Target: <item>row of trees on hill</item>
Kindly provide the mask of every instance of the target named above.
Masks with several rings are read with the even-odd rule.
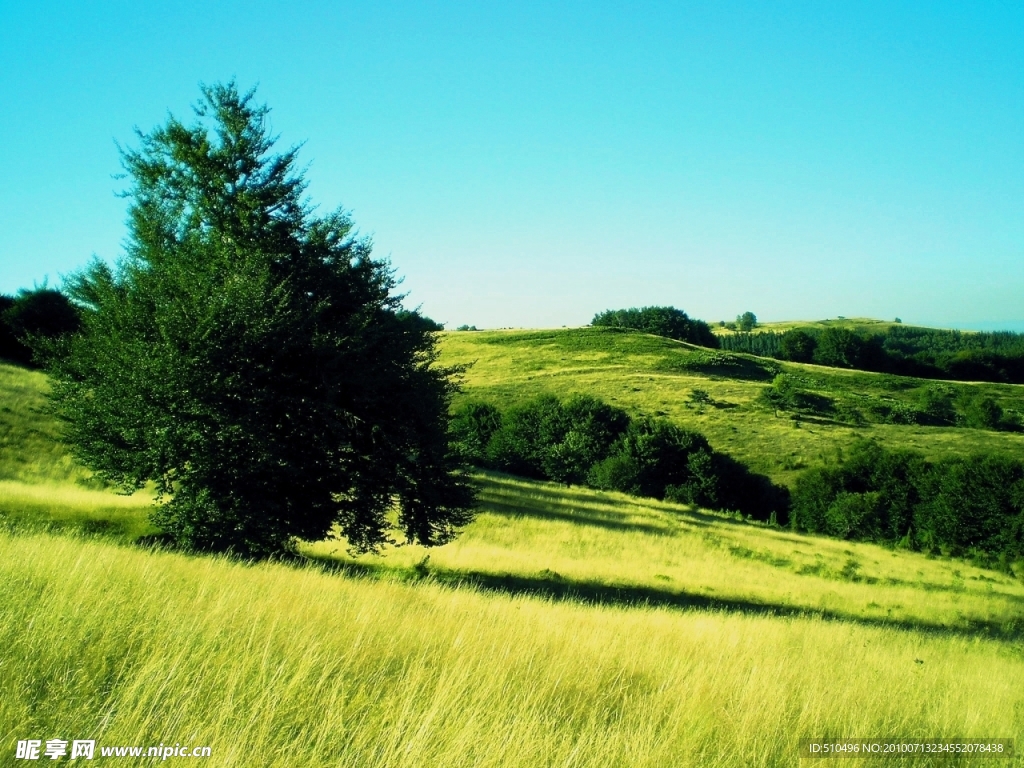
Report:
[[[631,329],[711,348],[719,348],[718,337],[713,334],[709,325],[702,320],[691,318],[683,311],[671,306],[650,306],[650,307],[610,310],[596,314],[590,325],[601,327],[611,327]]]
[[[787,492],[724,454],[714,451],[702,435],[683,429],[666,420],[643,417],[631,418],[626,412],[588,396],[577,395],[564,401],[545,395],[503,412],[486,402],[467,403],[457,410],[451,423],[456,446],[466,462],[523,476],[653,497],[712,508],[737,511],[759,520],[786,521]]]
[[[862,539],[900,545],[928,552],[975,556],[986,564],[1007,565],[1024,558],[1024,461],[1007,457],[979,454],[954,457],[932,462],[909,450],[888,450],[871,441],[861,441],[836,465],[809,469],[798,478],[792,497],[792,524],[794,529],[852,539]]]
[[[958,331],[916,328],[895,324],[882,333],[859,333],[844,327],[796,329],[781,333],[772,331],[733,334],[719,338],[722,349],[793,361],[919,377],[1015,383],[1024,383],[1024,334],[1008,332],[980,333],[962,333]]]

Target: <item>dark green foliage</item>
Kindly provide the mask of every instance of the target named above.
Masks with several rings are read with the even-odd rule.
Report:
[[[487,460],[494,468],[525,476],[579,484],[584,482],[591,465],[608,455],[610,449],[630,421],[626,413],[587,396],[575,396],[562,403],[552,396],[546,396],[512,409],[502,417],[500,429],[494,432],[487,447]]]
[[[715,404],[709,393],[703,389],[693,389],[687,399],[688,406],[691,404],[696,406],[701,412],[705,406],[709,406]]]
[[[428,317],[419,313],[418,311],[403,310],[396,311],[396,317],[416,330],[426,332],[438,332],[444,330],[444,326]]]
[[[599,464],[591,475],[593,486],[644,496],[663,498],[668,487],[673,486],[680,489],[687,502],[700,503],[710,499],[713,492],[707,492],[706,485],[714,482],[710,461],[711,450],[705,438],[697,433],[685,430],[665,420],[643,417],[633,419],[616,447],[615,454],[618,461],[632,469],[631,473],[622,472],[622,466],[615,470],[622,474],[617,485],[604,485],[604,473]]]
[[[32,361],[32,349],[19,340],[18,336],[5,320],[6,312],[14,306],[15,300],[12,296],[0,295],[0,358],[10,361],[28,365]]]
[[[342,211],[316,217],[303,196],[305,181],[295,173],[296,149],[274,156],[266,127],[267,110],[231,85],[205,88],[194,126],[174,120],[139,138],[140,147],[122,154],[131,187],[130,227],[125,256],[114,270],[98,261],[69,281],[71,297],[83,308],[83,328],[52,366],[56,406],[66,422],[66,436],[79,459],[127,491],[153,480],[165,503],[158,505],[153,521],[184,547],[263,556],[287,550],[295,539],[320,540],[337,526],[352,547],[366,551],[387,542],[391,512],[407,539],[429,545],[445,542],[468,520],[472,496],[448,448],[448,407],[454,388],[450,370],[437,368],[432,329],[422,316],[403,312],[388,265],[371,259],[369,242],[353,238],[353,224]]]
[[[627,328],[711,348],[719,348],[718,338],[712,333],[709,325],[701,320],[689,318],[684,311],[670,307],[648,307],[617,310],[607,310],[596,315],[590,324],[597,326]]]
[[[807,470],[798,480],[793,496],[793,526],[799,530],[824,533],[838,537],[894,543],[926,551],[943,551],[955,554],[979,551],[1011,561],[1024,554],[1024,462],[1003,457],[979,455],[953,458],[931,463],[912,451],[888,451],[871,441],[859,442],[840,464]]]
[[[813,360],[818,341],[807,332],[796,329],[782,334],[779,343],[781,358],[789,361],[809,363]]]
[[[759,397],[762,403],[773,410],[777,416],[778,411],[791,409],[797,406],[798,389],[793,383],[791,377],[784,374],[778,374],[770,385],[761,390]]]
[[[454,442],[453,446],[466,462],[482,466],[487,463],[487,447],[492,437],[502,427],[502,415],[496,407],[487,403],[471,402],[465,404],[454,413],[450,426]]]
[[[797,329],[781,334],[771,331],[738,334],[720,337],[721,349],[798,362],[807,362],[924,378],[1024,383],[1024,335],[1010,332],[976,333],[908,327],[894,324],[883,333],[857,333],[843,327],[834,327],[823,330]]]
[[[984,429],[995,429],[999,427],[1003,417],[1003,410],[993,398],[988,396],[975,395],[961,399],[960,403],[962,410],[964,424],[969,427]]]
[[[951,392],[948,388],[933,386],[925,389],[920,396],[918,402],[919,415],[918,419],[919,423],[937,425],[950,425],[955,424],[957,417]]]
[[[735,510],[765,521],[773,515],[785,522],[788,506],[788,494],[764,477],[750,473],[744,465],[712,450],[703,436],[680,428],[666,420],[643,417],[631,419],[625,412],[587,396],[575,396],[561,403],[554,396],[542,396],[501,414],[488,404],[468,403],[457,410],[452,421],[453,434],[460,449],[474,463],[523,476],[656,497],[713,508]]]
[[[741,332],[749,333],[751,331],[757,326],[757,320],[756,315],[752,312],[747,311],[742,314],[737,316],[736,321],[736,325]]]
[[[839,327],[831,327],[825,329],[818,337],[813,359],[815,363],[834,367],[853,368],[859,367],[863,355],[864,341],[859,336],[848,329]]]
[[[15,298],[0,295],[0,357],[26,364],[43,361],[61,337],[79,330],[81,322],[78,308],[60,291],[43,287],[30,290],[22,289]]]

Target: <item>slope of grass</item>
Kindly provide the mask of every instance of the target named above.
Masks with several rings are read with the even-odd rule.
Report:
[[[363,569],[425,574],[450,583],[469,583],[493,590],[618,604],[641,603],[682,607],[716,607],[736,612],[790,614],[806,612],[868,624],[886,624],[930,631],[944,629],[1024,639],[1024,585],[1016,578],[955,561],[861,543],[803,535],[738,521],[728,516],[619,494],[520,480],[494,473],[479,475],[481,508],[477,519],[454,543],[431,550],[416,546],[397,546],[377,556],[353,556],[339,543],[323,542],[304,549],[312,557],[336,560]]]
[[[834,404],[837,410],[867,412],[872,405],[911,404],[932,381],[790,363],[705,349],[641,333],[602,328],[582,328],[541,331],[452,332],[441,334],[442,363],[471,365],[465,376],[463,399],[484,399],[505,407],[546,392],[564,397],[574,393],[588,393],[632,412],[662,415],[683,426],[704,433],[715,448],[729,454],[780,482],[791,484],[802,469],[831,460],[837,451],[863,437],[875,438],[890,448],[912,447],[932,458],[982,451],[1024,456],[1024,434],[965,428],[871,423],[843,423],[835,414],[805,415],[797,421],[762,407],[756,399],[760,391],[779,371],[792,375],[802,389]],[[1005,410],[1024,413],[1024,386],[945,382],[953,390],[993,396]],[[691,407],[687,400],[693,389],[706,390],[715,403],[710,408]]]
[[[23,528],[101,532],[127,542],[156,531],[146,520],[153,496],[144,492],[128,497],[114,494],[93,478],[91,472],[74,461],[67,448],[60,440],[59,425],[50,411],[46,396],[48,385],[44,373],[0,362],[0,521]]]
[[[0,479],[32,483],[68,482],[85,481],[91,473],[75,463],[59,438],[59,426],[49,411],[46,395],[48,384],[45,374],[18,366],[0,362]]]
[[[481,515],[452,544],[431,551],[405,545],[376,556],[353,557],[330,541],[306,546],[307,566],[241,563],[122,546],[153,531],[146,522],[147,495],[123,498],[100,488],[67,455],[44,404],[45,379],[31,372],[0,366],[2,449],[0,459],[0,585],[0,747],[10,756],[20,738],[95,738],[100,745],[186,744],[213,748],[212,765],[505,766],[786,766],[796,764],[799,738],[847,736],[1017,738],[1024,736],[1024,586],[1016,579],[961,563],[866,545],[804,536],[649,500],[481,473]],[[771,373],[759,359],[722,360],[713,353],[635,334],[562,338],[532,360],[516,339],[481,346],[506,350],[488,363],[520,383],[574,377],[566,369],[618,383],[656,367],[661,375],[736,387],[736,396]],[[719,368],[742,369],[736,379],[719,378]],[[959,764],[923,759],[915,765]]]
[[[1024,738],[1024,661],[1019,644],[803,618],[644,607],[598,606],[489,593],[425,582],[369,581],[270,564],[253,567],[217,559],[133,550],[71,537],[0,534],[0,743],[10,756],[17,738],[95,738],[100,745],[177,743],[212,747],[211,765],[342,766],[795,766],[800,737],[889,735],[895,737]],[[914,765],[957,764],[925,759]],[[870,765],[903,764],[882,759]]]

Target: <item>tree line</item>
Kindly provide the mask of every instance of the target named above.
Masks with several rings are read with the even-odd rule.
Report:
[[[856,444],[834,465],[808,469],[797,480],[792,497],[792,526],[797,530],[896,545],[931,553],[973,557],[979,564],[1006,568],[1024,557],[1024,462],[1017,459],[980,453],[930,461],[912,450],[888,450],[867,439]]]
[[[684,311],[671,306],[648,306],[648,307],[611,310],[597,313],[591,322],[591,326],[624,328],[636,330],[705,347],[719,348],[719,340],[705,321],[689,317]]]
[[[719,338],[721,349],[796,362],[803,362],[914,377],[1010,383],[1024,383],[1024,334],[1009,332],[965,333],[954,330],[925,329],[895,325],[882,332],[858,332],[842,327],[796,329],[780,333],[773,331],[731,334]]]
[[[742,513],[754,519],[786,523],[788,492],[735,460],[712,449],[704,435],[678,427],[667,420],[643,416],[631,417],[624,411],[585,395],[576,395],[564,401],[548,394],[503,411],[488,402],[469,402],[455,411],[451,425],[455,448],[466,462],[526,477],[580,485]]]

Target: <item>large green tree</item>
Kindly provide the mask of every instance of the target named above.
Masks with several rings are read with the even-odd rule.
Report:
[[[296,168],[296,148],[275,155],[267,126],[268,110],[231,84],[204,87],[191,126],[172,118],[122,153],[131,204],[126,252],[115,269],[97,261],[67,282],[69,293],[82,310],[82,331],[69,339],[52,365],[55,400],[78,458],[127,491],[154,482],[160,498],[153,519],[180,544],[192,548],[264,556],[339,531],[356,550],[372,549],[388,541],[395,524],[407,539],[427,545],[442,543],[470,519],[472,494],[448,448],[448,411],[456,371],[438,367],[431,325],[402,310],[390,267],[371,257],[370,242],[355,236],[351,219],[341,210],[318,216],[304,195],[305,181]]]

